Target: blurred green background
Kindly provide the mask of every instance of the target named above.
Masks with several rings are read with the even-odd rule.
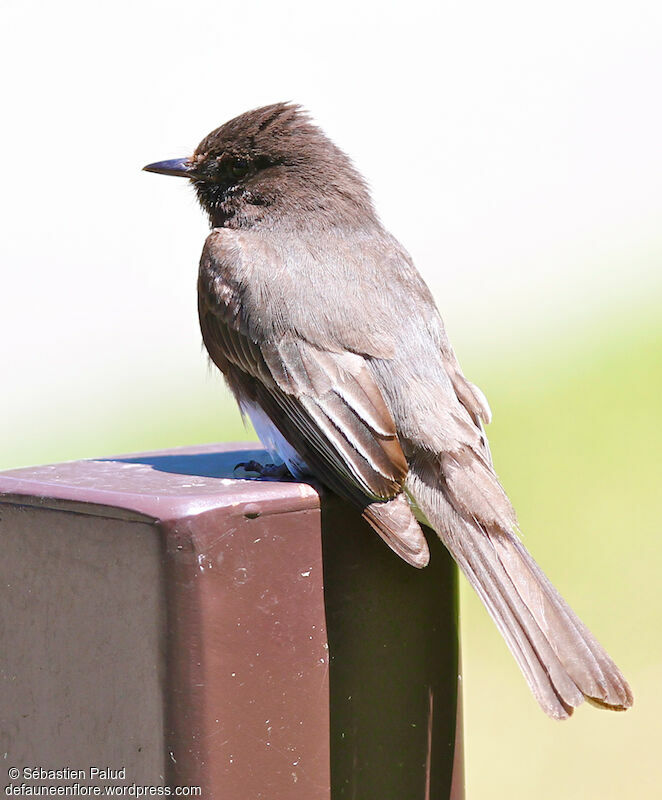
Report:
[[[489,430],[496,467],[516,506],[525,542],[567,599],[604,644],[627,676],[635,692],[635,708],[622,715],[583,707],[566,723],[551,722],[539,711],[498,633],[466,583],[462,581],[462,622],[467,784],[467,798],[509,797],[566,798],[655,798],[660,792],[659,752],[662,729],[662,609],[659,572],[662,561],[660,462],[662,447],[659,419],[662,390],[662,326],[655,297],[649,303],[624,316],[607,315],[589,326],[558,330],[556,337],[521,344],[519,351],[485,362],[478,351],[462,359],[465,371],[483,387],[491,402],[495,419]],[[65,441],[56,429],[40,439],[25,438],[1,452],[2,467],[203,442],[252,438],[217,376],[210,373],[207,393],[184,395],[174,378],[170,394],[150,397],[128,417],[118,412],[107,418],[105,428],[71,426]],[[117,403],[132,390],[127,385],[117,392]]]
[[[584,705],[568,723],[554,723],[539,714],[499,637],[465,583],[462,609],[469,797],[606,798],[655,798],[661,793],[659,750],[662,739],[662,605],[659,582],[662,553],[661,521],[662,439],[659,420],[662,391],[662,326],[657,305],[628,320],[608,316],[589,329],[562,332],[543,347],[524,346],[517,362],[490,364],[480,379],[493,405],[495,420],[489,432],[497,469],[517,509],[524,540],[552,580],[624,671],[635,693],[635,707],[624,714],[605,713]]]

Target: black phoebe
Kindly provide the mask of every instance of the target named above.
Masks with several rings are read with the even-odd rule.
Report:
[[[463,376],[431,294],[403,247],[381,226],[365,183],[350,161],[296,105],[276,104],[244,113],[206,136],[191,157],[147,165],[148,171],[190,178],[213,227],[201,257],[198,286],[199,314],[204,343],[267,450],[297,477],[311,475],[354,505],[397,554],[416,567],[424,567],[430,558],[426,541],[415,515],[435,529],[484,603],[506,641],[541,707],[553,718],[564,719],[586,698],[608,709],[627,709],[633,702],[632,692],[620,671],[551,584],[518,539],[515,513],[495,474],[483,425],[490,420],[490,409],[481,391]]]

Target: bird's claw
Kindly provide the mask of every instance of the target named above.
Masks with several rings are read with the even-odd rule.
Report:
[[[272,463],[262,464],[255,460],[248,460],[250,461],[238,463],[234,468],[235,474],[240,468],[245,473],[253,473],[262,478],[268,478],[281,480],[285,478],[292,478],[291,474],[285,464],[276,465]]]

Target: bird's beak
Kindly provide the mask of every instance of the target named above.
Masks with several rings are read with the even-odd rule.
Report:
[[[194,177],[193,170],[193,166],[188,158],[179,158],[157,162],[146,165],[143,169],[145,171],[175,176],[186,177]]]

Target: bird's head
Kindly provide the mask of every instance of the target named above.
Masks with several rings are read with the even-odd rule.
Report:
[[[201,204],[209,216],[212,226],[248,227],[262,222],[312,226],[323,224],[347,224],[350,219],[375,219],[366,184],[348,159],[308,117],[298,105],[278,103],[247,112],[229,121],[206,136],[190,157],[152,163],[143,168],[147,171],[185,177],[192,181]]]

